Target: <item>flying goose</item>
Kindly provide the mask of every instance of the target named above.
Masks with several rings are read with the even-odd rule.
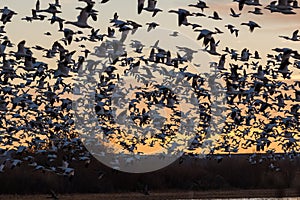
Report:
[[[146,23],[147,26],[148,24],[147,32],[152,31],[150,30],[157,28],[155,27],[159,26],[159,24],[155,22],[150,22],[152,23]]]
[[[40,9],[36,9],[36,12],[45,12],[53,14],[61,13],[61,10],[60,12],[54,4],[49,4],[49,7],[46,9],[42,10]]]
[[[132,35],[135,34],[135,33],[138,29],[139,28],[143,26],[139,24],[138,23],[131,20],[127,20],[127,23],[132,26],[132,27],[131,31],[132,29],[131,33]]]
[[[55,79],[56,78],[59,77],[70,77],[69,73],[71,68],[70,67],[66,62],[58,61],[58,65],[57,65],[58,67],[54,74]]]
[[[251,54],[247,48],[244,48],[241,53],[241,57],[240,60],[243,61],[248,61],[250,57]]]
[[[229,29],[232,34],[234,31],[235,26],[231,24],[226,24],[225,27]]]
[[[209,8],[204,1],[200,0],[196,3],[198,4],[190,4],[187,6],[194,7],[201,9],[202,11],[203,12],[205,8]]]
[[[8,22],[11,22],[11,20],[13,16],[13,15],[17,15],[17,13],[11,10],[6,6],[2,9],[0,9],[1,14],[2,13],[0,21],[2,21],[4,25]]]
[[[176,10],[171,10],[167,11],[170,13],[174,13],[178,14],[178,26],[185,25],[189,25],[188,20],[187,22],[187,17],[190,16],[192,16],[192,14],[187,10],[179,8],[176,12]]]
[[[231,7],[230,10],[231,12],[230,16],[235,17],[235,18],[240,16],[242,14],[240,13],[235,13],[235,12]]]
[[[253,58],[256,59],[261,59],[261,58],[258,51],[255,51],[254,56]]]
[[[241,23],[241,25],[244,25],[249,26],[250,32],[253,32],[255,28],[261,28],[261,26],[259,26],[256,22],[252,21],[247,22],[249,23]]]
[[[25,44],[26,42],[25,40],[21,40],[23,41],[19,42],[17,46],[18,48],[17,52],[14,53],[14,56],[15,54],[17,60],[21,59],[23,57],[28,56],[27,52],[27,48],[25,48]]]
[[[212,35],[216,33],[206,29],[201,29],[203,30],[194,30],[199,32],[200,32],[200,33],[197,38],[197,40],[202,40],[200,39],[204,38],[203,45],[206,46],[207,46],[212,38]]]
[[[143,10],[145,10],[149,12],[153,12],[152,17],[156,17],[155,16],[158,12],[162,12],[162,10],[156,7],[157,1],[158,0],[148,0],[148,4],[146,8],[143,8]]]
[[[71,24],[80,28],[92,28],[91,26],[87,24],[87,21],[90,16],[92,17],[95,22],[97,18],[96,19],[96,14],[94,10],[92,9],[92,5],[87,5],[86,7],[82,9],[82,7],[81,9],[80,7],[81,11],[78,17],[77,16],[77,21],[73,22],[69,21],[66,21],[65,24]]]
[[[216,26],[215,29],[216,30],[215,34],[220,34],[225,33],[218,28]]]
[[[73,36],[75,33],[73,30],[66,28],[63,30],[64,35],[64,39],[65,43],[70,45],[72,43],[73,37]]]
[[[50,19],[48,19],[52,25],[53,24],[56,22],[59,24],[59,31],[62,31],[63,29],[63,23],[65,20],[57,16],[56,16],[55,12]]]
[[[32,17],[30,17],[34,20],[38,20],[42,21],[47,17],[44,15],[39,14],[38,16],[36,10],[32,9]]]
[[[291,2],[293,1],[283,0],[279,0],[277,1],[273,1],[268,5],[264,8],[271,10],[269,11],[274,12],[279,12],[283,14],[295,14],[297,13],[292,10],[294,8],[290,5],[290,1]]]
[[[211,37],[209,45],[209,50],[207,45],[206,48],[204,50],[208,52],[209,54],[214,55],[218,55],[219,57],[220,53],[217,52],[216,49],[217,46],[215,41],[213,37],[212,39]]]
[[[213,14],[213,16],[211,16],[207,17],[215,20],[222,20],[222,17],[221,19],[216,11],[214,11]]]
[[[299,31],[300,30],[295,30],[293,33],[291,38],[287,36],[278,36],[287,40],[295,41],[299,41],[299,39],[300,35],[298,35]]]
[[[115,12],[113,16],[113,19],[110,20],[110,23],[114,23],[113,25],[114,27],[121,28],[123,26],[127,25],[129,24],[125,21],[119,19],[119,16],[117,12]]]
[[[289,59],[287,59],[283,60],[280,64],[279,69],[278,67],[278,72],[282,74],[283,78],[289,78],[289,75],[293,72],[289,71],[288,67],[290,63],[291,65],[291,62],[289,62]]]
[[[169,36],[176,37],[180,34],[179,33],[178,31],[174,31],[170,34],[169,35]]]
[[[225,66],[226,56],[228,54],[223,54],[220,58],[217,68],[220,70],[226,70]]]

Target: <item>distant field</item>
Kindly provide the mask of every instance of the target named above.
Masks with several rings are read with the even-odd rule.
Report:
[[[280,167],[280,171],[272,170],[269,166],[271,161],[265,160],[264,162],[254,165],[249,163],[248,159],[248,155],[237,155],[230,157],[224,157],[221,162],[211,159],[194,159],[186,157],[181,164],[177,161],[165,168],[155,172],[139,174],[130,174],[112,170],[93,160],[89,166],[85,167],[80,163],[73,163],[72,165],[76,170],[75,176],[72,180],[49,172],[38,172],[34,171],[28,165],[22,165],[12,170],[8,169],[4,173],[0,173],[0,199],[28,199],[32,200],[39,199],[48,199],[50,191],[52,190],[59,194],[60,199],[70,199],[74,200],[81,199],[89,200],[96,199],[111,199],[115,200],[122,199],[175,199],[224,198],[253,197],[281,197],[285,196],[294,197],[300,197],[300,157],[295,158],[293,161],[286,160],[272,161],[276,166]],[[41,194],[34,196],[13,196],[7,194]],[[150,196],[144,196],[140,191],[144,191],[146,186],[150,192]],[[99,171],[105,174],[99,180],[98,175]],[[265,155],[257,155],[258,159]],[[123,192],[120,194],[115,194],[118,192]],[[72,195],[62,195],[64,194],[74,194]],[[177,191],[185,191],[184,193]]]
[[[59,199],[64,200],[99,200],[103,199],[108,200],[140,200],[144,199],[148,200],[175,199],[201,199],[224,198],[257,198],[270,197],[275,198],[286,197],[299,197],[300,191],[296,190],[287,189],[285,190],[226,190],[228,191],[220,190],[196,192],[192,191],[180,192],[150,192],[150,195],[144,195],[140,193],[126,193],[104,194],[72,194],[58,195]],[[34,200],[51,199],[50,195],[44,194],[39,195],[0,195],[0,200]],[[300,199],[296,198],[294,199]]]

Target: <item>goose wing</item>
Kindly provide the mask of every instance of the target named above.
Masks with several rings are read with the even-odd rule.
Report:
[[[184,13],[183,12],[179,12],[178,15],[178,25],[181,26],[182,25],[185,20],[186,22],[186,17]]]
[[[36,10],[40,10],[40,2],[41,1],[37,0],[36,5]]]
[[[87,23],[87,18],[88,20],[89,15],[85,9],[83,9],[80,13],[78,17],[77,18],[78,22]]]
[[[139,15],[142,11],[144,7],[144,1],[146,0],[138,0],[138,13]]]
[[[231,8],[230,9],[230,10],[232,14],[232,15],[236,15],[235,11]]]
[[[298,34],[299,30],[297,30],[293,32],[292,37],[293,38],[297,38],[298,36]]]
[[[239,9],[241,12],[243,8],[245,3],[245,0],[239,0],[239,4],[238,7],[239,5]]]

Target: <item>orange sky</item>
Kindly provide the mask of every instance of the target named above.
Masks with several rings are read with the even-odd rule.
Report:
[[[297,10],[297,15],[285,16],[278,13],[271,13],[267,10],[263,10],[264,15],[258,16],[248,13],[249,10],[253,10],[255,8],[246,6],[241,17],[236,19],[229,16],[231,7],[238,13],[237,4],[229,0],[219,0],[217,1],[208,1],[207,3],[210,8],[203,12],[207,15],[211,15],[215,9],[223,19],[222,21],[215,21],[211,19],[190,17],[188,22],[195,23],[199,23],[205,28],[213,30],[215,26],[224,31],[224,34],[215,36],[215,40],[221,40],[218,50],[219,52],[226,47],[235,49],[239,52],[245,47],[249,48],[251,52],[258,50],[263,58],[268,53],[274,54],[271,49],[277,47],[288,47],[298,50],[300,42],[290,42],[278,37],[280,35],[284,35],[291,36],[292,32],[299,28],[299,14],[300,10]],[[97,3],[95,7],[99,12],[99,18],[97,22],[89,21],[92,26],[96,28],[100,28],[100,33],[105,33],[110,20],[114,12],[118,12],[120,19],[130,19],[136,21],[144,26],[146,22],[156,21],[160,23],[160,26],[171,31],[178,31],[196,42],[200,46],[195,46],[196,50],[202,49],[202,42],[196,41],[198,33],[194,33],[190,28],[184,27],[177,27],[177,16],[174,14],[170,14],[166,11],[179,7],[188,9],[194,12],[201,12],[195,8],[186,7],[186,5],[197,2],[193,0],[188,0],[158,1],[157,6],[163,10],[163,13],[158,13],[155,18],[150,18],[151,13],[144,12],[138,16],[136,12],[136,0],[128,0],[124,1],[114,0],[110,0],[107,4],[101,5]],[[55,41],[63,37],[63,33],[57,32],[58,28],[58,24],[52,25],[48,22],[36,22],[30,23],[19,20],[23,17],[31,15],[31,10],[35,5],[35,0],[0,0],[0,7],[7,6],[19,14],[13,17],[13,23],[8,23],[5,29],[9,38],[16,44],[25,38],[27,47],[38,44],[49,49]],[[71,21],[75,20],[79,12],[75,7],[82,6],[86,4],[71,0],[61,0],[62,6],[62,13],[60,16]],[[247,27],[239,25],[243,22],[247,22],[252,19],[263,27],[260,29],[256,29],[254,33],[250,33]],[[223,26],[228,23],[235,25],[240,31],[240,36],[237,38],[233,35]],[[34,50],[35,56],[45,62],[51,63],[55,69],[55,61],[43,58],[41,53]],[[293,78],[297,80],[300,76],[299,70],[289,67],[294,70]],[[41,1],[41,7],[46,8],[49,2],[53,2],[53,0]],[[68,48],[71,50],[78,50],[78,43],[74,43]],[[50,37],[43,34],[48,31],[52,33]],[[90,47],[100,43],[86,43]],[[216,61],[219,59],[211,56],[211,59]],[[65,26],[75,30],[77,29],[72,26]],[[84,32],[89,35],[89,30]],[[15,50],[15,47],[8,50]]]

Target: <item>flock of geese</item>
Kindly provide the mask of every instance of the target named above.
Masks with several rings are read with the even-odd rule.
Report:
[[[224,127],[220,131],[218,140],[210,149],[211,156],[219,161],[227,154],[237,153],[245,149],[266,154],[252,154],[248,159],[253,164],[269,160],[271,169],[279,170],[276,166],[276,159],[286,158],[293,159],[299,150],[300,81],[291,81],[294,71],[300,68],[300,55],[297,50],[289,48],[274,48],[267,56],[260,55],[258,51],[252,52],[246,47],[238,51],[229,47],[219,51],[217,39],[224,32],[217,28],[210,30],[198,24],[189,23],[189,18],[196,17],[201,22],[201,17],[206,17],[205,10],[209,10],[209,4],[201,0],[197,0],[183,8],[174,9],[167,11],[160,9],[158,0],[136,0],[136,12],[140,15],[149,11],[154,21],[144,24],[128,19],[121,19],[116,11],[108,21],[110,25],[102,35],[97,28],[90,25],[90,21],[97,21],[100,14],[95,8],[96,1],[90,0],[78,0],[86,6],[76,8],[80,14],[72,21],[62,18],[61,3],[57,0],[45,7],[38,0],[30,15],[20,18],[25,22],[44,21],[52,26],[58,26],[57,31],[62,33],[62,37],[46,48],[38,45],[27,47],[25,39],[16,45],[9,38],[6,27],[13,23],[18,12],[12,10],[6,6],[1,9],[0,44],[1,65],[0,70],[0,148],[0,173],[25,164],[37,171],[48,172],[67,177],[71,180],[76,173],[71,163],[82,161],[87,168],[92,156],[84,147],[78,136],[75,126],[72,95],[80,94],[82,89],[87,87],[89,80],[73,83],[80,74],[98,75],[95,110],[106,137],[116,142],[127,152],[137,152],[137,146],[142,144],[152,146],[166,144],[175,134],[182,114],[178,109],[179,104],[176,95],[169,89],[163,86],[147,84],[137,93],[129,105],[130,116],[141,128],[151,122],[150,107],[155,104],[161,104],[172,110],[170,120],[164,124],[160,132],[149,137],[134,137],[124,140],[124,133],[111,125],[114,117],[111,106],[111,96],[117,83],[124,74],[133,74],[141,83],[148,78],[154,79],[148,69],[153,69],[161,73],[167,72],[180,74],[186,82],[190,83],[192,89],[199,102],[199,116],[200,121],[196,135],[188,148],[190,156],[197,156],[197,150],[202,148],[204,139],[209,131],[212,114],[211,83],[208,75],[189,72],[188,64],[193,63],[193,54],[199,51],[179,46],[177,50],[170,50],[160,46],[159,41],[151,47],[145,47],[142,41],[132,41],[130,47],[137,56],[131,56],[124,46],[129,33],[133,35],[145,26],[148,33],[144,37],[151,37],[151,32],[160,25],[155,18],[166,13],[177,15],[178,26],[200,33],[195,39],[203,51],[215,57],[216,61],[209,64],[216,77],[224,82],[217,86],[226,92],[225,100],[226,110],[219,113],[226,118]],[[278,0],[264,6],[257,0],[234,0],[237,6],[230,9],[230,17],[237,18],[245,14],[244,7],[253,5],[254,9],[248,13],[262,16],[262,9],[266,9],[273,13],[281,13],[282,17],[295,14],[298,7],[298,0]],[[264,28],[255,21],[242,22],[241,26],[248,26],[250,31],[255,35],[255,30]],[[300,39],[297,29],[289,36],[276,36],[297,43]],[[44,53],[43,58],[57,62],[55,67],[35,57],[36,52]],[[223,24],[229,31],[237,37],[241,31],[231,24]],[[223,21],[216,10],[208,19]],[[94,61],[88,58],[91,54],[107,61]],[[141,67],[148,72],[140,75],[134,71]],[[179,31],[171,31],[169,37],[178,37]],[[146,102],[146,107],[142,109],[137,105],[142,101]],[[78,44],[78,49],[71,51],[68,46]],[[46,162],[41,163],[40,156],[48,157]],[[102,0],[103,7],[112,0]],[[285,152],[280,156],[274,153],[278,150]],[[262,57],[267,58],[267,64],[262,63]],[[219,152],[225,153],[215,157],[212,155]],[[52,36],[52,32],[46,32],[44,36]],[[94,52],[87,45],[95,45]],[[100,173],[99,180],[104,175]],[[153,91],[148,90],[152,87]]]

